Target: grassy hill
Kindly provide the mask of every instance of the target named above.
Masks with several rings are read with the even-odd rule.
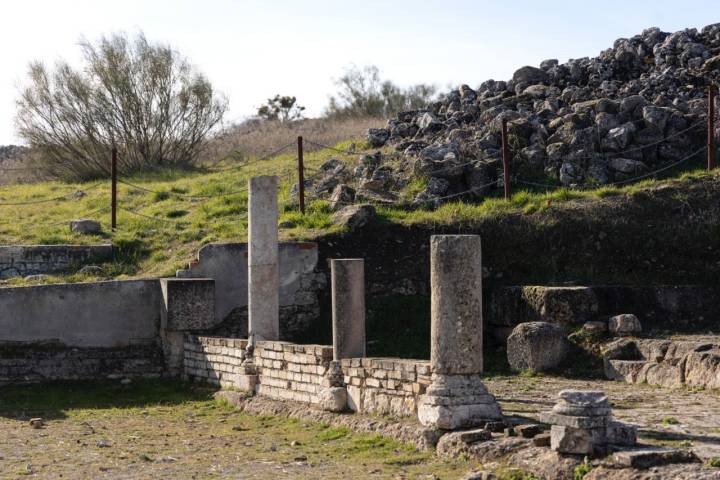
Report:
[[[77,184],[54,182],[0,186],[0,244],[83,244],[112,242],[118,251],[114,261],[103,265],[103,278],[134,278],[172,275],[194,258],[198,249],[208,242],[247,241],[247,179],[264,173],[281,176],[280,205],[281,239],[311,239],[340,230],[331,221],[332,214],[325,200],[309,200],[306,216],[301,215],[289,190],[296,180],[296,152],[291,148],[268,160],[251,159],[239,165],[217,165],[210,169],[193,172],[165,171],[124,178],[118,188],[118,227],[115,233],[110,231],[110,182],[106,180]],[[657,180],[647,180],[630,186],[580,190],[557,189],[551,192],[516,191],[509,201],[499,198],[490,198],[479,204],[470,204],[457,201],[445,204],[436,210],[381,207],[378,211],[379,221],[408,224],[469,226],[483,218],[513,214],[535,215],[566,202],[582,203],[612,196],[633,195],[656,184]],[[76,218],[91,218],[101,222],[104,234],[97,236],[80,235],[69,231],[69,221]],[[336,154],[334,150],[326,149],[305,153],[305,163],[309,171],[316,170],[322,163]],[[334,148],[345,150],[353,143],[357,148],[357,155],[342,157],[348,163],[357,162],[368,146],[361,139],[337,143]],[[711,175],[699,168],[688,172],[665,172],[672,177],[662,182],[681,181],[685,178]],[[47,282],[95,280],[99,278],[70,273],[41,280]],[[418,186],[412,181],[405,191],[405,198],[411,198]],[[12,285],[26,284],[22,278],[6,282]]]

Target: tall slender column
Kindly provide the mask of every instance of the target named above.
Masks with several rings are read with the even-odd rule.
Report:
[[[278,205],[277,201],[278,187],[278,176],[260,176],[249,179],[249,225],[248,240],[249,244],[248,263],[248,290],[249,336],[255,340],[279,340],[279,280],[278,257]]]
[[[339,360],[345,358],[356,358],[365,356],[365,303],[364,280],[364,259],[331,259],[331,265],[333,350],[334,360]]]
[[[483,370],[482,270],[480,237],[476,235],[442,235],[431,237],[431,359],[432,381],[425,394],[419,399],[418,416],[421,423],[443,429],[451,429],[477,426],[489,420],[502,420],[502,413],[494,397],[488,393],[480,377]]]

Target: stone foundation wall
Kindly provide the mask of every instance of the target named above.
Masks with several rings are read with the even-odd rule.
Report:
[[[396,359],[392,358],[355,358],[341,360],[342,369],[345,376],[344,380],[347,387],[349,407],[352,411],[374,413],[385,415],[410,416],[416,415],[417,410],[417,396],[424,394],[427,387],[430,383],[430,366],[429,361]]]
[[[257,393],[273,398],[299,401],[314,404],[319,403],[318,395],[323,387],[323,380],[333,356],[332,347],[316,345],[297,345],[284,342],[258,342],[255,349],[255,364],[258,369],[259,379],[256,389]]]
[[[241,371],[240,367],[247,343],[246,339],[237,339],[186,335],[185,339],[183,360],[184,374],[188,379],[203,381],[230,389],[236,385],[237,376]]]
[[[296,345],[285,342],[257,342],[254,352],[254,362],[258,375],[257,393],[273,398],[294,400],[309,403],[318,403],[317,395],[322,387],[322,381],[332,358],[332,347],[315,345]],[[238,375],[243,371],[241,365],[247,343],[246,339],[236,339],[187,335],[185,342],[184,367],[185,375],[190,379],[204,381],[227,388],[237,387]]]
[[[29,383],[59,380],[71,380],[129,378],[154,378],[162,376],[165,368],[162,350],[156,345],[139,345],[120,348],[68,348],[61,345],[42,343],[37,344],[13,343],[11,344],[0,344],[0,385],[11,383]]]
[[[26,246],[20,245],[0,246],[0,279],[25,276],[30,275],[60,272],[92,262],[101,262],[112,257],[112,246],[108,244],[102,245],[40,245]]]
[[[348,395],[348,406],[352,411],[403,416],[416,415],[418,396],[423,394],[430,383],[430,366],[428,361],[385,358],[357,358],[341,360],[341,364]],[[299,345],[286,342],[261,342],[255,345],[253,360],[258,376],[255,393],[272,398],[297,401],[312,404],[320,403],[319,394],[326,385],[326,375],[333,357],[332,347],[320,345]],[[241,366],[248,340],[188,335],[185,340],[184,361],[184,374],[191,380],[204,381],[227,388],[239,387],[239,377],[244,371]]]

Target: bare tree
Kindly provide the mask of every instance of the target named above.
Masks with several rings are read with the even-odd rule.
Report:
[[[169,46],[149,43],[142,33],[130,41],[125,34],[115,34],[94,44],[86,40],[80,41],[85,66],[79,71],[65,62],[59,62],[52,72],[39,62],[31,62],[29,72],[29,85],[21,93],[16,120],[19,134],[38,153],[40,169],[55,176],[85,179],[109,175],[109,151],[114,145],[119,151],[119,168],[125,173],[166,166],[187,167],[194,162],[207,135],[221,120],[227,108],[226,98],[214,91],[209,81],[183,57]]]
[[[436,92],[436,86],[420,84],[405,88],[400,87],[392,82],[387,80],[383,81],[380,76],[380,71],[377,66],[372,65],[361,67],[351,66],[336,82],[338,89],[337,96],[331,96],[325,114],[330,117],[386,117],[403,110],[412,110],[425,107],[432,99]]]

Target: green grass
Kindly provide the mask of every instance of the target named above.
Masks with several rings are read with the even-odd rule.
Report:
[[[300,215],[289,190],[296,179],[296,161],[294,153],[283,153],[271,159],[240,166],[221,165],[222,171],[187,171],[167,170],[135,175],[124,180],[148,190],[139,190],[124,184],[118,185],[118,230],[110,234],[110,185],[108,181],[80,183],[49,182],[0,186],[0,204],[32,201],[63,196],[68,198],[46,203],[0,207],[0,244],[90,244],[112,241],[117,250],[113,260],[103,265],[103,275],[79,276],[71,272],[46,278],[42,283],[85,281],[107,278],[129,278],[172,275],[194,258],[199,248],[208,243],[225,241],[244,242],[247,237],[247,179],[254,175],[273,174],[281,177],[279,200],[280,208],[281,238],[305,240],[340,230],[330,222],[332,213],[325,200],[309,200],[306,215]],[[476,225],[485,220],[510,215],[534,215],[568,202],[598,201],[612,196],[639,195],[659,182],[647,180],[621,188],[609,187],[578,191],[561,188],[550,192],[517,190],[508,201],[495,196],[478,203],[450,202],[437,209],[409,209],[394,207],[378,207],[380,222],[464,227]],[[80,235],[69,231],[68,220],[85,216],[100,221],[105,233],[97,236]],[[326,160],[336,155],[331,149],[305,153],[305,163],[309,169],[316,169]],[[427,179],[415,178],[401,193],[401,198],[410,199],[427,185]],[[368,146],[363,142],[350,140],[336,145],[340,150],[354,143],[360,147],[356,155],[338,157],[346,162],[355,163]],[[708,175],[701,169],[680,174],[679,179],[699,178]],[[68,197],[79,190],[86,191],[86,195],[79,199]],[[22,278],[10,281],[11,286],[27,284]],[[226,194],[212,199],[204,196]],[[150,218],[135,215],[129,211],[139,213]]]
[[[680,423],[679,420],[673,417],[664,417],[662,420],[662,424],[666,426],[672,425],[676,425]]]

